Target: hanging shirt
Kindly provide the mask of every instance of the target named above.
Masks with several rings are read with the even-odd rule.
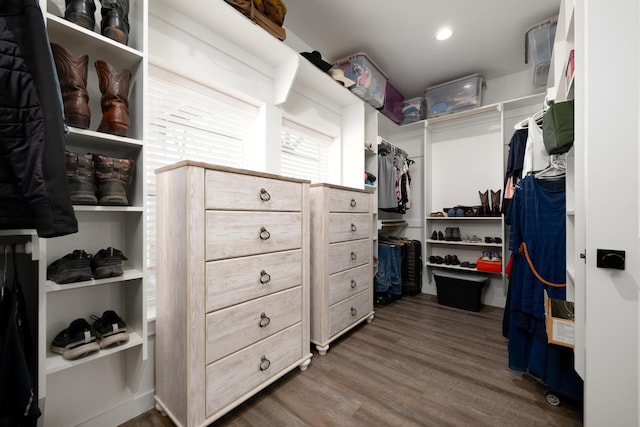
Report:
[[[398,207],[398,202],[397,191],[399,183],[399,174],[392,154],[378,156],[378,204],[380,209],[394,209]]]
[[[542,129],[537,124],[533,116],[529,118],[527,143],[526,144],[522,172],[521,177],[523,178],[530,172],[538,171],[546,168],[549,162],[549,156],[544,145]]]

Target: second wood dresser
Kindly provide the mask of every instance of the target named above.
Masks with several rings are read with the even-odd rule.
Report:
[[[156,402],[160,410],[167,413],[177,426],[203,426],[209,424],[294,368],[306,369],[311,360],[309,329],[309,182],[277,176],[189,161],[185,161],[157,170],[157,306],[156,329]]]
[[[363,321],[372,322],[374,315],[373,307],[372,252],[372,196],[368,191],[327,184],[311,184],[311,191],[311,342],[315,344],[320,355],[326,354],[330,343]]]

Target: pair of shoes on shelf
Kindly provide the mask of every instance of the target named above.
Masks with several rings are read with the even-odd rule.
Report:
[[[436,231],[434,230],[431,236],[431,240],[437,240],[444,241],[445,239],[445,235],[441,232],[443,231]]]
[[[458,265],[461,263],[456,255],[446,255],[444,258],[444,264],[449,265]]]
[[[432,264],[443,264],[444,262],[444,258],[440,256],[430,256],[429,258],[429,262]]]
[[[495,243],[499,244],[502,243],[502,239],[499,237],[485,237],[484,239],[485,243]]]
[[[476,267],[476,263],[468,262],[470,261],[464,261],[460,263],[460,267],[469,268],[471,268],[475,269]]]
[[[446,241],[462,241],[462,240],[459,227],[446,227],[444,236]]]
[[[461,217],[465,216],[465,212],[463,209],[459,208],[451,208],[447,210],[447,213],[448,217]]]
[[[433,217],[443,217],[445,216],[443,212],[433,212],[428,216]]]
[[[502,260],[501,254],[498,252],[484,251],[482,255],[481,260],[486,261],[497,262],[501,262]]]
[[[121,344],[129,340],[129,336],[126,323],[112,310],[108,310],[103,313],[102,317],[92,315],[93,325],[91,325],[83,318],[79,318],[72,321],[68,327],[56,335],[52,342],[50,347],[51,351],[62,355],[65,359],[72,360],[87,356],[95,353],[101,349],[108,348]]]
[[[122,261],[128,259],[121,251],[110,246],[109,248],[100,250],[94,255],[89,254],[83,250],[75,250],[50,264],[47,268],[47,279],[55,282],[59,284],[64,284],[88,280],[119,276],[123,275]]]

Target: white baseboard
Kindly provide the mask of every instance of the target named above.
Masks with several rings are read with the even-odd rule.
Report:
[[[87,427],[112,427],[123,423],[153,408],[155,404],[154,397],[155,390],[151,390],[136,396],[135,399],[128,401],[122,403],[78,424],[78,426]]]

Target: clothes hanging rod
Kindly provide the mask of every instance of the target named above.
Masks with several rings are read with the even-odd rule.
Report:
[[[409,157],[408,153],[400,148],[381,138],[379,139],[378,148],[378,152],[380,152],[380,148],[386,149],[386,151],[387,151],[404,156],[405,158]]]

